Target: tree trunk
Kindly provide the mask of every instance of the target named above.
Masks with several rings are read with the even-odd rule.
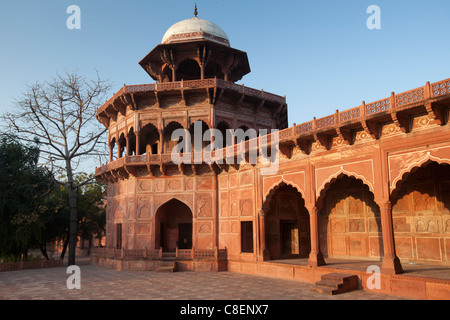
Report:
[[[49,259],[46,248],[46,244],[41,244],[40,242],[39,247],[39,248],[42,254],[46,260],[50,260]]]
[[[60,258],[60,260],[63,260],[65,255],[65,251],[66,252],[69,240],[68,234],[66,238],[64,241],[62,250]]]
[[[73,175],[71,167],[70,160],[66,160],[66,166],[68,182],[69,204],[70,209],[69,214],[69,248],[68,265],[75,265],[75,254],[77,238],[77,207],[76,190],[74,186],[73,179]]]

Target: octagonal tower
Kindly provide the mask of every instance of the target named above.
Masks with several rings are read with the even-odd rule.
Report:
[[[218,174],[240,169],[213,164],[203,161],[190,165],[174,163],[171,158],[171,152],[178,141],[171,141],[173,130],[184,129],[194,134],[194,124],[201,124],[202,134],[208,129],[215,128],[221,131],[225,137],[233,129],[287,129],[287,109],[285,97],[235,84],[251,71],[246,53],[231,47],[228,37],[222,29],[212,22],[194,16],[170,26],[160,43],[138,63],[157,83],[138,85],[125,85],[97,110],[97,119],[109,130],[108,141],[110,150],[109,163],[96,169],[96,179],[108,185],[106,246],[131,250],[154,250],[153,254],[159,256],[181,250],[207,250],[217,257],[218,243]],[[184,254],[195,256],[193,251]]]

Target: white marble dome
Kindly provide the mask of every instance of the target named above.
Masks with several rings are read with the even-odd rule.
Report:
[[[204,39],[213,41],[230,46],[228,37],[224,31],[218,26],[212,22],[196,17],[184,20],[177,23],[173,25],[168,29],[164,35],[162,40],[162,44],[191,41],[194,40],[204,40]]]

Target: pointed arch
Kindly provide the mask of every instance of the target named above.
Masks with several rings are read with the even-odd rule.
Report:
[[[183,125],[179,122],[174,120],[175,121],[171,121],[164,127],[163,134],[163,148],[165,153],[171,153],[174,147],[175,147],[181,142],[183,138],[181,137],[178,138],[178,141],[174,140],[172,140],[172,135],[176,129],[185,129]]]
[[[128,137],[129,142],[129,146],[130,150],[128,150],[128,154],[131,155],[136,155],[136,134],[133,126],[131,126],[128,131],[127,137]]]
[[[305,200],[300,188],[290,181],[282,180],[273,185],[267,193],[263,206],[264,213],[262,216],[264,227],[260,231],[260,238],[263,239],[261,246],[265,260],[305,257],[309,255],[311,249],[310,234],[310,216],[305,206]]]
[[[171,197],[164,201],[160,203],[157,203],[157,205],[154,209],[156,213],[158,209],[169,202],[173,200],[177,200],[177,201],[181,202],[187,206],[191,211],[192,212],[194,211],[192,205],[181,196],[179,196],[175,194],[176,195],[171,195]]]
[[[317,188],[316,193],[317,200],[323,197],[325,194],[328,188],[337,180],[345,176],[352,177],[356,179],[361,181],[363,184],[367,186],[372,193],[374,193],[374,187],[372,183],[363,176],[358,174],[354,172],[351,172],[346,170],[341,167],[339,171],[334,174],[330,176],[324,181],[323,182],[321,186]]]
[[[324,257],[331,258],[357,259],[361,258],[379,260],[383,254],[383,241],[381,231],[381,218],[379,205],[375,201],[375,196],[369,185],[363,179],[341,172],[327,179],[316,201],[316,206],[318,210],[319,234],[320,250]]]
[[[231,125],[225,120],[220,120],[216,126],[216,129],[219,130],[222,136],[222,143],[221,147],[220,145],[216,146],[219,147],[225,148],[227,145],[227,137],[230,144],[230,145],[234,143],[233,142],[231,138],[231,133],[228,131],[231,129]]]
[[[265,194],[263,199],[263,203],[266,208],[270,206],[271,199],[278,189],[284,186],[290,186],[297,190],[301,195],[304,200],[305,198],[305,194],[303,190],[296,184],[292,182],[287,180],[283,177],[281,177],[281,179],[272,185]]]
[[[396,249],[398,257],[403,261],[410,262],[450,264],[450,257],[441,253],[441,243],[445,242],[450,230],[450,217],[448,213],[450,209],[450,165],[445,162],[432,160],[428,157],[417,160],[409,171],[402,174],[391,193],[390,200],[392,204],[392,212],[394,237],[409,239],[410,243],[398,243]]]
[[[420,168],[425,166],[433,162],[440,164],[445,164],[450,165],[450,159],[444,158],[440,158],[433,156],[429,151],[425,156],[420,158],[416,161],[411,163],[405,168],[401,170],[398,174],[392,181],[390,190],[391,196],[400,188],[402,184],[407,178],[411,174],[415,172]]]
[[[140,140],[139,145],[139,154],[148,154],[146,153],[154,154],[158,154],[158,149],[160,142],[160,136],[156,125],[151,122],[147,122],[139,131]]]
[[[191,138],[191,150],[194,150],[195,145],[196,141],[200,143],[202,150],[211,143],[209,142],[211,141],[206,141],[202,138],[204,138],[204,134],[209,130],[209,125],[203,120],[199,119],[193,122],[192,122],[189,128],[189,130]],[[196,136],[197,131],[196,133],[195,127],[199,125],[201,126],[201,130],[200,137]],[[201,150],[195,150],[197,152]]]
[[[126,148],[126,144],[127,140],[125,133],[121,133],[117,144],[118,144],[119,152],[120,157],[126,156],[128,151]]]
[[[181,61],[177,64],[176,69],[176,81],[187,80],[193,80],[200,79],[201,75],[201,69],[198,61],[190,58]]]
[[[192,249],[193,243],[193,212],[187,204],[181,200],[174,197],[159,206],[155,212],[155,249],[161,248],[165,251],[175,251],[176,248],[183,249]]]

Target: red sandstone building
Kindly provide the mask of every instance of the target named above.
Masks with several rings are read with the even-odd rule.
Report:
[[[175,259],[178,270],[231,270],[313,281],[329,258],[364,261],[382,261],[382,274],[393,275],[403,273],[402,263],[414,263],[450,266],[450,130],[448,124],[450,100],[450,80],[428,83],[418,88],[343,111],[337,111],[329,116],[288,127],[286,97],[236,84],[250,69],[246,53],[231,47],[228,37],[217,25],[196,16],[169,27],[160,44],[139,62],[156,84],[124,86],[96,112],[98,120],[109,129],[110,163],[96,169],[97,180],[108,185],[106,246],[91,257],[95,263],[126,269],[158,269],[170,258]],[[201,161],[194,164],[176,164],[171,157],[171,151],[178,142],[170,140],[174,129],[185,129],[194,135],[193,125],[201,122],[202,133],[214,127],[225,135],[228,129],[279,129],[278,171],[270,176],[260,173],[272,161],[259,152],[257,164],[248,162],[250,152],[277,142],[274,134],[243,141],[205,156],[200,153]],[[265,262],[286,260],[304,258],[304,268]],[[224,161],[225,155],[234,157],[242,156],[247,160],[235,165]]]

